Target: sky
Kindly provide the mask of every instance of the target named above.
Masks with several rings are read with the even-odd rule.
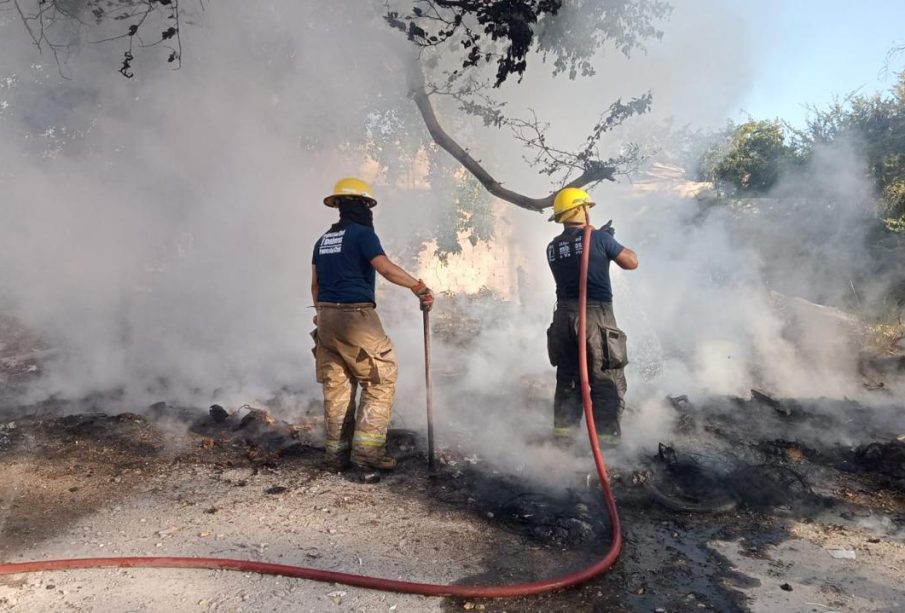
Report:
[[[804,105],[809,103],[821,106],[831,101],[834,95],[842,95],[857,89],[866,94],[889,89],[894,79],[894,72],[905,68],[905,53],[894,59],[887,74],[882,73],[887,54],[895,44],[905,45],[905,3],[901,0],[764,0],[755,3],[749,0],[731,0],[734,10],[752,26],[755,58],[753,81],[734,118],[744,120],[746,113],[756,118],[780,117],[796,125],[801,125],[807,114]],[[677,3],[677,10],[686,10]]]
[[[617,97],[628,98],[651,90],[654,99],[649,119],[656,122],[670,117],[676,124],[705,129],[720,129],[728,119],[735,121],[778,118],[803,128],[810,104],[821,108],[855,90],[867,95],[890,90],[898,71],[905,69],[905,52],[892,59],[889,71],[884,71],[888,53],[896,44],[905,45],[905,0],[867,0],[859,4],[850,0],[670,0],[674,10],[667,21],[659,24],[664,33],[662,41],[646,40],[646,52],[635,51],[628,59],[611,47],[604,47],[595,62],[596,76],[565,83],[548,80],[549,66],[541,62],[529,63],[528,76],[521,84],[515,80],[502,89],[510,100],[509,109],[518,116],[535,109],[542,118],[558,117],[563,104],[563,91],[569,95],[570,120],[557,122],[557,132],[564,143],[582,142],[591,119]]]

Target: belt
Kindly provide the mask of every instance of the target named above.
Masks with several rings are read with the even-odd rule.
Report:
[[[587,300],[587,308],[612,308],[612,301],[605,301]],[[578,307],[578,300],[570,300],[558,300],[556,304],[556,308],[577,309]]]
[[[316,309],[325,308],[342,310],[347,311],[356,311],[368,309],[373,309],[377,306],[372,302],[352,303],[339,303],[320,302],[316,303]]]

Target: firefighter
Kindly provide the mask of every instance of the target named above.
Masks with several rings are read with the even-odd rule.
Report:
[[[350,465],[367,470],[393,470],[397,461],[385,452],[386,434],[390,420],[397,376],[397,365],[392,343],[385,333],[376,311],[375,292],[375,271],[392,283],[410,289],[419,300],[422,310],[431,310],[433,294],[426,285],[389,260],[373,227],[373,208],[377,203],[368,184],[356,178],[343,178],[336,183],[332,194],[324,198],[324,205],[339,210],[339,219],[314,245],[312,263],[312,297],[316,306],[315,354],[317,379],[323,386],[326,435],[325,464],[328,468],[342,470]],[[356,406],[357,387],[361,387],[360,400]]]
[[[585,190],[569,187],[558,192],[554,201],[554,212],[549,220],[564,224],[564,230],[547,245],[547,259],[556,283],[556,306],[547,339],[549,358],[556,371],[556,385],[554,399],[554,441],[567,447],[574,442],[583,412],[579,375],[578,342],[578,298],[583,229],[589,222],[588,210],[595,204]],[[608,223],[605,227],[591,231],[590,238],[591,248],[588,272],[587,299],[587,337],[589,378],[594,419],[599,441],[604,446],[617,446],[621,435],[620,422],[627,386],[623,368],[627,362],[624,334],[618,329],[613,311],[609,266],[611,261],[627,271],[638,267],[637,254],[615,241],[613,227]]]

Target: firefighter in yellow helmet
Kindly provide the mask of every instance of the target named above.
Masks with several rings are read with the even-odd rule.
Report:
[[[394,284],[409,288],[419,300],[422,310],[431,310],[434,296],[421,280],[415,278],[388,259],[374,230],[372,209],[377,203],[369,184],[357,178],[343,178],[336,183],[332,193],[324,199],[324,204],[339,210],[339,219],[314,245],[312,264],[312,297],[316,306],[315,354],[317,377],[323,388],[326,432],[325,463],[328,468],[345,469],[350,463],[361,470],[392,470],[397,462],[385,452],[386,435],[391,416],[397,373],[397,366],[392,343],[384,331],[376,311],[375,290],[376,272]],[[360,401],[356,404],[357,387],[361,389]]]
[[[589,222],[589,209],[595,205],[587,192],[579,188],[567,187],[558,192],[554,201],[554,212],[549,220],[564,224],[563,232],[552,240],[547,247],[547,259],[555,280],[557,301],[552,323],[548,330],[548,350],[550,361],[556,368],[556,386],[554,398],[554,440],[568,446],[575,440],[583,412],[579,375],[578,350],[578,298],[583,229]],[[624,269],[633,270],[639,265],[636,253],[615,241],[613,227],[609,222],[604,228],[593,230],[590,236],[591,249],[588,273],[587,321],[588,366],[594,419],[600,443],[617,445],[621,437],[620,421],[627,386],[623,368],[627,362],[624,335],[617,327],[612,304],[613,296],[609,273],[610,261]]]

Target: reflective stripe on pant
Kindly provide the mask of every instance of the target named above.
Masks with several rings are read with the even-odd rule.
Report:
[[[390,421],[397,376],[397,367],[392,344],[383,329],[376,311],[372,306],[329,308],[319,306],[316,354],[318,379],[323,385],[327,452],[339,454],[351,449],[353,461],[364,462],[383,455],[387,429]],[[361,398],[356,412],[355,395],[357,386],[361,386]]]
[[[569,428],[577,428],[583,415],[577,347],[578,313],[577,305],[572,303],[558,304],[548,334],[548,352],[557,369],[557,380],[554,398],[554,434]],[[589,355],[589,373],[594,419],[598,434],[620,435],[620,417],[624,409],[624,398],[627,388],[624,369],[604,369],[602,361],[604,352],[596,345],[604,341],[599,331],[604,327],[617,327],[611,303],[589,302],[587,312]]]
[[[577,435],[579,431],[577,425],[561,426],[557,426],[555,425],[553,429],[553,436],[557,439],[574,439]]]

